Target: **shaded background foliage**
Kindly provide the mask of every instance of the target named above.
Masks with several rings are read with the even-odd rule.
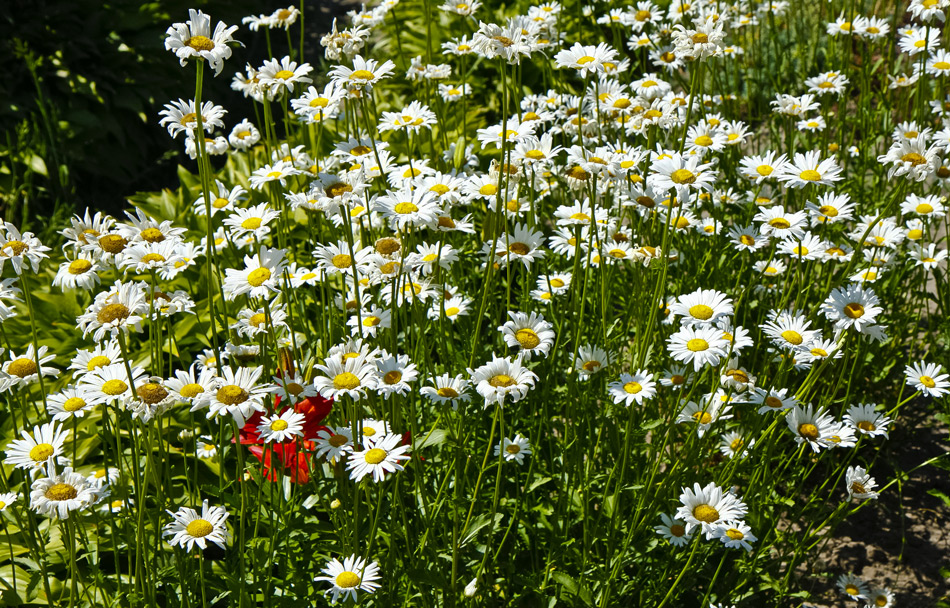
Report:
[[[158,113],[169,100],[192,96],[194,67],[181,68],[175,57],[164,49],[164,32],[171,23],[188,19],[188,8],[197,8],[228,24],[239,24],[245,15],[270,13],[290,2],[241,0],[162,0],[154,3],[135,0],[69,0],[63,1],[5,0],[0,16],[0,58],[7,72],[0,82],[0,217],[43,235],[76,209],[91,208],[116,214],[126,207],[126,197],[137,191],[158,190],[176,181],[176,168],[183,156],[183,142],[171,143],[165,130],[158,125]],[[329,29],[334,13],[342,13],[339,3],[324,0],[305,3],[309,62],[317,62],[319,33]],[[235,36],[248,46],[234,48],[230,65],[259,64],[268,56],[262,36],[251,36],[244,25]],[[207,85],[206,98],[235,111],[251,109],[230,87],[230,78],[224,74]],[[286,54],[286,42],[278,35],[273,40],[274,55]],[[229,114],[228,125],[243,117]]]

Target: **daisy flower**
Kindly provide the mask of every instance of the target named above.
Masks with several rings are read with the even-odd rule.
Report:
[[[893,421],[883,414],[875,411],[875,404],[856,404],[849,407],[848,413],[843,417],[843,421],[852,426],[857,433],[870,436],[881,436],[888,437],[887,426]]]
[[[315,456],[318,458],[324,458],[328,461],[333,461],[342,460],[349,453],[353,451],[352,430],[350,427],[340,426],[321,430],[313,441],[315,445]]]
[[[387,399],[394,394],[404,395],[412,389],[408,383],[417,379],[418,373],[415,364],[411,363],[407,355],[381,357],[376,361],[378,382],[376,387],[377,393]]]
[[[194,100],[179,99],[165,104],[163,109],[158,115],[162,117],[159,124],[167,129],[170,136],[176,139],[179,134],[184,133],[186,137],[193,137],[197,126],[198,111]],[[216,129],[224,129],[223,117],[228,111],[210,101],[206,101],[201,104],[201,114],[202,126],[206,133],[211,134]]]
[[[173,546],[177,546],[189,551],[196,545],[202,549],[206,548],[209,541],[224,550],[230,539],[230,535],[226,527],[226,521],[229,515],[225,507],[211,507],[208,500],[203,500],[200,517],[197,511],[191,508],[182,507],[176,512],[166,511],[174,520],[163,527],[163,536],[172,538],[167,542]]]
[[[312,79],[307,76],[313,69],[309,63],[302,63],[298,65],[296,61],[292,61],[288,55],[279,60],[275,59],[265,60],[257,75],[260,86],[267,90],[269,98],[273,99],[281,93],[286,91],[289,95],[293,93],[297,83],[306,84],[312,83]]]
[[[536,374],[523,367],[520,359],[499,358],[492,354],[492,361],[476,369],[467,370],[477,391],[485,399],[484,408],[495,402],[503,406],[507,397],[513,402],[520,401],[534,385],[538,378]]]
[[[692,538],[692,530],[687,531],[686,522],[683,520],[671,517],[665,513],[660,513],[662,524],[654,527],[655,531],[666,539],[671,545],[679,547],[686,546]]]
[[[876,608],[893,608],[896,606],[896,602],[894,594],[889,588],[881,587],[872,587],[869,591],[866,598],[867,606],[872,606]]]
[[[722,522],[740,520],[746,513],[747,507],[739,498],[729,492],[725,492],[712,481],[703,488],[696,482],[692,489],[684,487],[679,498],[681,505],[675,514],[676,518],[686,522],[687,533],[698,526],[706,536],[707,540],[711,540],[718,524]]]
[[[211,436],[201,436],[196,443],[196,457],[203,459],[211,459],[215,457],[218,451],[217,446]]]
[[[574,361],[574,368],[578,373],[579,379],[583,381],[588,379],[594,374],[602,370],[611,364],[611,359],[608,353],[603,349],[598,346],[588,344],[580,347]]]
[[[700,399],[700,403],[689,401],[678,415],[675,423],[695,423],[698,436],[702,437],[716,421],[733,418],[729,412],[732,407],[714,395],[707,398]]]
[[[252,368],[240,367],[235,371],[231,366],[221,368],[221,374],[216,380],[213,390],[203,394],[193,403],[192,411],[204,407],[209,407],[207,419],[226,414],[231,415],[240,427],[244,426],[247,418],[251,416],[255,411],[264,412],[264,400],[271,390],[270,385],[259,385],[258,382],[264,370],[263,367]]]
[[[851,500],[858,500],[877,499],[879,494],[873,490],[878,486],[875,481],[863,467],[857,466],[858,467],[849,466],[846,473],[846,489]]]
[[[63,454],[63,445],[68,434],[57,422],[50,422],[40,426],[34,426],[32,436],[25,430],[21,431],[22,439],[14,440],[8,444],[5,451],[7,456],[4,462],[18,468],[28,470],[33,477],[42,470],[46,470],[47,465],[52,461],[59,464],[68,464],[68,460]]]
[[[102,343],[108,335],[115,337],[121,332],[141,331],[141,323],[149,309],[145,290],[139,283],[133,282],[127,283],[115,282],[109,290],[97,294],[95,300],[77,320],[79,328],[83,331],[84,336],[91,332],[96,342]]]
[[[404,469],[400,462],[410,459],[405,453],[410,449],[410,445],[399,445],[403,442],[401,435],[389,433],[373,441],[365,441],[362,451],[352,451],[347,461],[347,468],[350,472],[350,479],[358,482],[368,475],[372,475],[373,481],[378,483],[384,479],[386,475]]]
[[[358,557],[354,554],[344,559],[342,563],[336,558],[332,559],[322,571],[324,576],[315,577],[314,582],[329,582],[333,586],[327,593],[331,595],[331,603],[335,604],[342,595],[344,602],[350,598],[353,602],[357,602],[357,590],[372,593],[381,585],[377,582],[380,578],[378,565],[374,562],[367,563],[365,559]]]
[[[682,325],[699,325],[709,323],[715,323],[724,317],[732,315],[734,311],[732,300],[724,293],[711,289],[699,289],[691,293],[680,296],[674,304],[670,307],[671,313],[682,317]]]
[[[685,363],[692,362],[694,370],[698,371],[705,365],[717,366],[730,348],[730,343],[724,339],[722,330],[712,326],[685,326],[670,336],[667,340],[669,353],[673,359]]]
[[[869,592],[867,583],[852,573],[840,575],[837,581],[837,587],[841,592],[855,600],[866,600]]]
[[[494,447],[494,455],[498,456],[503,453],[503,456],[506,462],[514,461],[518,464],[522,464],[525,456],[530,455],[532,451],[530,444],[527,438],[523,437],[517,433],[513,440],[506,437]]]
[[[950,374],[942,373],[943,369],[941,365],[921,361],[906,366],[904,371],[907,384],[925,395],[932,397],[940,397],[949,392],[950,385],[950,381],[947,380]]]
[[[12,493],[0,493],[0,512],[2,512],[17,501],[19,500],[19,495]]]
[[[653,398],[656,394],[656,384],[653,379],[653,374],[644,368],[632,374],[621,373],[619,380],[608,384],[608,391],[615,404],[622,404],[629,407],[634,403],[641,404],[646,400]]]
[[[735,431],[731,431],[721,436],[719,450],[723,455],[730,458],[743,457],[748,454],[748,449],[754,445],[755,440],[746,438],[741,434]]]
[[[43,365],[55,359],[55,354],[47,355],[48,346],[40,346],[37,353],[32,343],[27,346],[26,352],[21,356],[12,351],[8,352],[9,358],[2,366],[2,372],[14,386],[26,387],[39,380],[40,375],[46,377],[58,375],[59,369]]]
[[[59,267],[56,275],[51,283],[64,291],[79,288],[89,291],[101,282],[98,272],[104,269],[90,252],[80,252],[75,259],[64,261]]]
[[[78,386],[84,391],[86,401],[92,404],[106,403],[112,401],[124,401],[133,397],[133,390],[129,383],[130,379],[124,364],[120,362],[103,366],[83,375],[79,380]],[[133,367],[131,376],[136,387],[145,381],[147,376],[144,370],[139,367]]]
[[[545,321],[542,315],[535,313],[522,313],[510,311],[509,315],[511,319],[497,329],[503,334],[506,344],[514,349],[520,347],[519,355],[526,361],[531,359],[534,354],[539,354],[546,358],[554,342],[555,334],[553,330],[553,325]]]
[[[288,441],[293,441],[295,437],[303,437],[303,424],[305,420],[305,415],[297,412],[292,408],[288,408],[282,414],[262,417],[258,429],[261,438],[265,443],[274,442],[282,443]]]
[[[441,210],[437,198],[433,192],[419,189],[414,190],[406,188],[376,198],[373,208],[389,221],[390,226],[395,232],[409,226],[419,227],[435,223]]]
[[[173,52],[179,58],[181,66],[185,66],[188,60],[193,58],[207,60],[217,76],[222,71],[225,59],[231,57],[231,48],[227,45],[233,41],[232,34],[237,30],[239,26],[228,26],[221,22],[216,25],[213,34],[210,27],[211,21],[210,16],[201,11],[190,9],[189,13],[190,19],[184,23],[175,23],[167,29],[164,47],[168,50]]]
[[[779,181],[788,187],[795,188],[803,188],[809,184],[824,185],[830,185],[842,179],[841,170],[834,158],[820,160],[819,151],[813,150],[803,154],[796,153],[794,158],[778,176]]]
[[[365,398],[367,390],[372,390],[377,387],[378,381],[375,363],[360,355],[342,360],[329,354],[322,365],[318,365],[314,368],[321,373],[313,380],[322,397],[329,399],[338,399],[343,396],[347,396],[354,400]]]
[[[235,300],[239,295],[248,294],[252,298],[270,297],[272,293],[279,290],[279,280],[285,266],[285,250],[262,247],[256,255],[245,255],[244,260],[244,270],[227,268],[223,287],[224,295],[229,300]]]
[[[420,391],[420,393],[434,403],[450,402],[453,408],[457,408],[459,401],[471,401],[471,395],[467,394],[469,383],[461,374],[453,377],[446,373],[439,376],[433,377],[430,381],[432,386],[423,387]]]
[[[822,409],[815,412],[813,406],[809,405],[804,409],[797,405],[792,408],[786,419],[789,430],[795,435],[796,444],[808,444],[815,453],[819,452],[822,447],[830,447],[820,440],[829,437],[835,429],[833,418]]]
[[[54,421],[64,421],[74,418],[83,418],[86,412],[92,409],[93,404],[87,403],[85,390],[80,386],[71,385],[59,392],[48,396],[47,401],[47,409],[49,413]]]
[[[676,190],[678,198],[683,199],[688,198],[690,190],[703,191],[711,190],[717,174],[712,168],[712,163],[701,164],[701,159],[697,156],[681,156],[677,152],[669,154],[664,154],[656,158],[650,166],[651,173],[648,177],[648,185],[659,191]]]
[[[727,548],[742,548],[750,552],[752,551],[751,543],[759,540],[752,533],[750,527],[744,522],[740,520],[734,521],[724,521],[718,525],[713,529],[712,538],[720,540]]]
[[[174,399],[192,403],[213,389],[214,385],[214,369],[202,368],[196,373],[196,367],[197,363],[193,363],[188,371],[176,370],[175,377],[167,380],[165,385]]]
[[[872,325],[883,309],[879,306],[879,299],[871,289],[865,289],[857,284],[851,284],[844,288],[835,288],[822,305],[821,309],[826,318],[834,323],[837,330],[845,330],[851,328],[860,331],[867,325]]]
[[[62,473],[46,478],[37,479],[31,486],[30,501],[30,508],[40,514],[59,519],[68,519],[71,512],[88,507],[98,502],[102,495],[84,476],[73,471],[72,467],[66,467]]]
[[[329,75],[331,79],[347,88],[352,87],[356,89],[370,89],[381,80],[390,77],[395,69],[395,65],[392,61],[388,60],[381,64],[372,59],[365,59],[360,55],[354,55],[353,60],[353,68],[343,65],[338,65],[330,70]]]

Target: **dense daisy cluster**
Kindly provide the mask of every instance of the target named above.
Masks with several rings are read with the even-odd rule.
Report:
[[[307,63],[288,32],[304,15],[293,6],[243,20],[250,32],[288,31],[286,51],[245,66],[230,82],[246,103],[226,109],[202,97],[203,65],[225,74],[242,34],[198,10],[168,29],[164,47],[199,78],[193,97],[168,101],[158,118],[198,176],[182,186],[178,210],[140,196],[122,218],[88,208],[57,231],[57,249],[8,222],[0,234],[0,322],[28,330],[5,332],[0,381],[12,426],[0,504],[35,529],[35,518],[90,519],[94,534],[107,534],[145,603],[160,603],[160,577],[176,571],[186,598],[206,568],[185,553],[224,554],[234,576],[219,584],[226,594],[311,598],[312,590],[288,582],[301,572],[331,602],[372,600],[387,606],[422,595],[500,602],[528,587],[583,597],[593,589],[599,606],[627,599],[658,606],[690,593],[681,579],[702,581],[706,598],[742,603],[761,588],[756,566],[771,573],[777,606],[795,589],[794,567],[829,527],[886,491],[870,474],[893,476],[876,458],[908,408],[947,404],[946,341],[930,340],[946,308],[948,103],[942,86],[950,55],[940,49],[947,0],[912,0],[907,15],[862,15],[847,7],[797,9],[786,3],[640,1],[623,7],[541,2],[494,23],[480,1],[426,5],[415,26],[427,33],[419,56],[403,51],[409,9],[393,0],[353,11],[320,40],[325,55]],[[34,310],[38,293],[73,297],[75,350],[57,349]],[[824,53],[776,79],[766,61],[780,61],[779,44],[801,44],[811,36]],[[837,582],[844,594],[873,606],[893,606],[895,596],[848,573]],[[856,129],[847,123],[856,98],[883,97],[885,127],[864,108]],[[888,48],[900,59],[868,64]],[[719,589],[724,563],[735,587]]]

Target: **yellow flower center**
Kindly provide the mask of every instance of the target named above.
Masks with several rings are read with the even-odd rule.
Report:
[[[20,378],[24,378],[38,372],[38,366],[34,360],[27,358],[20,358],[10,363],[7,370],[9,374]]]
[[[516,384],[516,380],[507,375],[503,374],[498,374],[489,379],[489,384],[493,387],[508,387]]]
[[[274,78],[277,79],[286,80],[294,76],[294,72],[287,70],[281,70],[274,74]]]
[[[290,425],[284,419],[278,419],[273,421],[270,425],[270,429],[274,431],[282,431],[287,429]]]
[[[691,38],[694,44],[703,44],[708,43],[708,35],[701,32],[696,32]]]
[[[927,388],[935,388],[936,384],[935,380],[929,376],[924,375],[919,377],[919,382]]]
[[[98,242],[101,248],[108,253],[115,254],[122,252],[125,248],[127,244],[127,240],[123,237],[119,235],[106,235],[101,237]]]
[[[818,428],[814,424],[808,423],[804,423],[798,426],[798,431],[801,436],[810,441],[814,441],[818,439],[819,435]]]
[[[416,205],[411,202],[401,202],[394,206],[394,211],[399,214],[408,214],[413,213],[418,211],[419,209]]]
[[[218,401],[226,405],[236,405],[245,402],[249,397],[249,393],[239,385],[226,385],[219,389],[216,394],[216,397]]]
[[[50,458],[54,453],[55,449],[51,444],[45,443],[40,443],[32,448],[29,453],[30,458],[35,462],[43,462]]]
[[[390,385],[396,384],[401,381],[403,375],[401,371],[397,370],[393,370],[388,372],[383,376],[383,380],[385,384]]]
[[[767,222],[771,227],[782,230],[789,229],[791,225],[789,221],[784,218],[775,218]]]
[[[850,318],[855,319],[862,317],[865,313],[865,308],[859,303],[855,303],[853,302],[846,305],[843,309],[844,314]]]
[[[719,520],[719,512],[711,506],[706,504],[701,504],[693,509],[693,517],[699,521],[710,524]]]
[[[510,244],[509,251],[518,255],[527,255],[530,250],[526,244],[518,242]]]
[[[698,304],[691,307],[688,311],[691,316],[700,320],[708,320],[713,316],[714,310],[709,306],[702,304]]]
[[[450,387],[441,387],[436,391],[439,396],[445,398],[454,399],[458,397],[459,393],[454,389]]]
[[[343,372],[343,373],[336,375],[333,380],[334,387],[338,390],[352,390],[360,386],[360,380],[356,375],[350,372]]]
[[[860,592],[859,588],[856,585],[852,584],[847,584],[845,587],[845,592],[850,595],[858,595]]]
[[[63,405],[63,409],[68,412],[72,412],[77,411],[85,407],[86,403],[82,398],[77,397],[73,397],[66,400]]]
[[[712,138],[707,135],[701,135],[694,140],[694,144],[705,147],[711,146],[715,142],[713,142]]]
[[[272,273],[268,268],[260,267],[249,273],[247,279],[248,283],[253,287],[259,287],[272,277]]]
[[[87,260],[83,259],[76,259],[69,264],[68,268],[68,272],[73,275],[78,275],[83,274],[89,271],[92,267],[92,263]]]
[[[146,241],[152,243],[161,242],[165,240],[165,236],[160,229],[153,227],[144,229],[141,233],[141,237]]]
[[[215,46],[213,41],[206,36],[198,35],[189,38],[184,44],[196,51],[211,51]]]
[[[741,540],[744,538],[744,534],[739,530],[735,528],[731,528],[726,530],[725,534],[732,540]]]
[[[342,588],[347,589],[356,587],[361,583],[361,579],[359,575],[350,571],[345,571],[336,576],[335,582],[336,586]],[[369,453],[366,458],[369,462]]]
[[[541,341],[536,332],[528,328],[519,329],[515,334],[515,338],[524,349],[529,350],[536,348],[540,345]]]
[[[198,518],[192,521],[186,527],[186,532],[191,536],[197,538],[202,538],[212,533],[213,527],[211,523],[206,520]]]
[[[876,426],[872,422],[863,420],[857,423],[857,427],[862,430],[868,432],[872,432],[876,430]]]
[[[810,169],[801,172],[799,178],[805,181],[820,181],[822,178],[818,171]]]
[[[909,163],[914,166],[918,166],[927,163],[926,159],[921,155],[915,152],[911,152],[906,154],[901,157],[901,161],[904,162]]]
[[[591,62],[595,61],[595,58],[591,56],[583,56],[576,61],[580,65],[585,65]]]
[[[50,487],[45,493],[46,498],[52,501],[64,501],[74,499],[78,496],[78,492],[75,487],[67,483],[57,483]]]
[[[688,350],[695,352],[705,351],[709,348],[709,344],[706,340],[699,338],[693,338],[688,341],[686,345]]]
[[[793,330],[785,330],[780,334],[783,339],[790,343],[794,345],[799,345],[803,342],[803,338],[801,334]]]
[[[707,412],[703,411],[699,411],[692,414],[692,419],[701,424],[708,424],[712,422],[712,416]]]
[[[165,399],[168,395],[168,392],[165,388],[158,384],[149,382],[139,386],[136,390],[138,397],[145,403],[151,405],[158,403]]]
[[[387,454],[385,451],[379,448],[372,448],[365,453],[364,458],[365,461],[370,464],[378,464],[384,460]]]
[[[187,398],[193,398],[199,394],[203,393],[206,390],[200,384],[194,383],[190,383],[185,385],[180,389],[179,393],[182,397]]]
[[[373,73],[367,70],[357,70],[352,72],[348,79],[352,80],[372,80],[376,77]]]
[[[128,385],[120,379],[112,379],[103,383],[100,390],[105,394],[111,396],[117,396],[125,393],[128,389]]]
[[[670,526],[670,532],[672,536],[677,537],[681,537],[685,535],[686,531],[684,526],[678,524],[674,524]]]
[[[131,312],[126,306],[120,303],[112,303],[114,304],[109,304],[100,309],[97,314],[97,320],[99,323],[104,325],[123,320],[129,317]]]
[[[639,393],[644,389],[640,383],[634,381],[630,381],[623,385],[623,389],[626,393],[631,394],[637,394]]]
[[[694,183],[697,176],[687,169],[681,168],[672,172],[670,179],[677,184],[690,184]]]

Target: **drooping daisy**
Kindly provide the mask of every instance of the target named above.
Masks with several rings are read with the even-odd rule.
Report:
[[[653,379],[653,374],[644,368],[632,374],[622,373],[618,381],[612,382],[608,385],[608,390],[615,404],[623,404],[629,407],[634,403],[641,404],[646,400],[653,398],[656,394],[656,384]]]
[[[754,445],[755,440],[744,436],[740,433],[735,431],[731,431],[722,435],[719,448],[721,453],[728,458],[743,457],[747,455],[749,449]]]
[[[811,404],[804,408],[797,405],[792,408],[786,419],[789,430],[793,433],[797,444],[808,444],[814,452],[819,452],[822,447],[830,447],[820,440],[833,434],[835,427],[833,418],[822,409],[815,411]]]
[[[336,558],[332,559],[322,571],[324,575],[313,578],[315,582],[325,581],[331,583],[332,587],[327,593],[331,595],[331,603],[336,604],[341,595],[344,601],[348,600],[357,601],[357,590],[372,593],[381,585],[377,582],[380,578],[378,565],[374,562],[367,563],[364,558],[358,557],[354,554],[344,559],[342,563]]]
[[[326,458],[327,461],[337,461],[342,459],[349,453],[353,451],[352,428],[344,426],[340,426],[321,430],[313,441],[316,446],[315,455],[318,458]]]
[[[491,362],[485,364],[478,368],[467,370],[477,391],[485,400],[485,408],[494,403],[504,405],[506,399],[516,402],[524,398],[537,380],[537,375],[524,367],[519,359],[500,358],[493,354]]]
[[[869,592],[867,583],[852,573],[840,575],[837,581],[837,586],[841,592],[856,600],[866,600]]]
[[[593,375],[601,371],[610,365],[611,361],[610,355],[603,349],[598,346],[588,344],[580,347],[574,361],[574,368],[577,373],[580,380],[587,380]]]
[[[217,454],[218,450],[217,446],[211,436],[207,435],[200,437],[196,443],[195,453],[198,458],[205,459],[213,459]]]
[[[671,545],[679,547],[686,546],[692,538],[693,531],[686,528],[687,524],[684,520],[671,517],[665,513],[660,513],[662,524],[654,527],[655,531],[666,539]]]
[[[751,543],[759,539],[752,534],[750,527],[744,522],[740,520],[734,521],[724,521],[715,527],[713,531],[712,537],[719,540],[728,548],[741,548],[751,552],[752,548]]]
[[[928,363],[920,361],[905,367],[905,378],[907,384],[925,395],[932,397],[939,397],[950,392],[950,381],[948,381],[950,374],[943,373],[943,368],[940,364]]]
[[[676,419],[677,423],[695,424],[697,435],[701,437],[709,430],[712,425],[718,421],[732,418],[731,406],[715,395],[708,398],[701,398],[699,402],[688,401]]]
[[[163,527],[163,536],[172,538],[167,542],[173,546],[177,546],[189,551],[196,545],[202,549],[206,548],[209,541],[224,550],[230,539],[230,535],[226,527],[226,521],[229,515],[225,507],[211,507],[207,499],[203,501],[200,516],[196,510],[186,507],[182,507],[176,512],[166,511],[174,520]]]
[[[875,481],[862,466],[849,466],[846,473],[846,487],[848,494],[850,500],[859,500],[878,499],[879,493],[874,491],[877,485]]]
[[[410,459],[405,453],[410,449],[410,445],[401,445],[403,436],[391,433],[378,438],[374,441],[364,441],[362,451],[352,451],[347,461],[347,468],[350,472],[350,478],[357,482],[371,474],[374,482],[381,482],[386,476],[404,468],[399,462]]]
[[[684,487],[679,498],[681,505],[674,516],[686,522],[687,532],[696,527],[700,527],[708,540],[712,540],[717,524],[722,522],[740,520],[746,514],[747,506],[741,500],[730,492],[726,492],[714,483],[710,482],[704,488],[695,482],[692,489]]]
[[[102,342],[107,334],[115,337],[120,332],[140,331],[142,322],[149,309],[144,288],[137,282],[124,283],[116,281],[109,290],[97,294],[95,300],[77,320],[84,336],[92,332],[96,342]]]
[[[843,418],[844,422],[850,424],[857,433],[873,437],[880,436],[888,437],[887,426],[893,421],[882,413],[875,411],[876,406],[873,404],[856,404],[849,407],[848,413]]]
[[[751,403],[755,405],[761,405],[757,413],[762,414],[769,412],[779,412],[797,406],[797,401],[793,395],[787,395],[789,389],[785,388],[771,388],[767,390],[762,388],[756,387],[754,390],[754,394],[751,399]]]
[[[63,448],[68,432],[55,422],[50,422],[40,426],[34,426],[32,436],[25,430],[21,431],[22,439],[13,440],[7,446],[5,451],[7,456],[4,462],[18,468],[28,470],[32,476],[47,468],[50,463],[63,464],[68,464],[68,459],[64,456]]]
[[[459,401],[471,401],[471,396],[468,392],[469,382],[460,374],[453,377],[447,373],[431,378],[432,386],[423,387],[419,392],[434,403],[449,402],[452,404],[453,408],[457,408]]]
[[[73,471],[72,467],[66,467],[62,473],[45,478],[38,479],[31,485],[30,507],[38,513],[60,519],[68,519],[71,512],[90,507],[109,492],[100,492],[83,476]]]
[[[523,464],[524,457],[533,453],[530,444],[527,438],[523,437],[517,433],[513,439],[503,438],[501,442],[494,447],[494,454],[496,457],[503,453],[503,457],[506,462],[514,461],[518,464]]]

